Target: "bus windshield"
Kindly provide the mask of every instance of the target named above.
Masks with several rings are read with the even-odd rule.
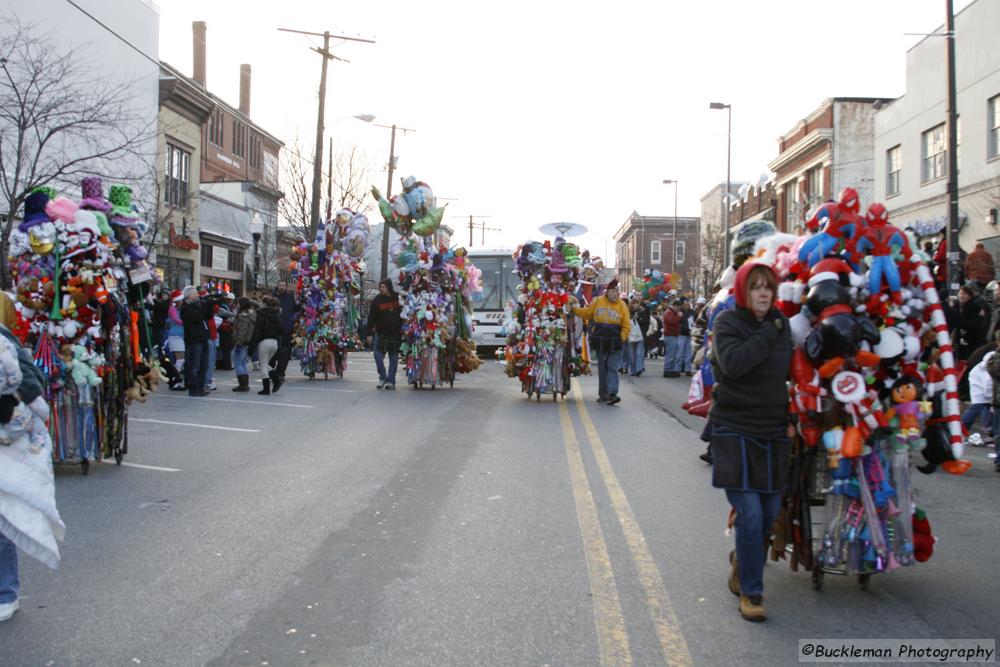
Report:
[[[476,256],[471,258],[472,262],[481,270],[483,290],[474,302],[475,310],[479,311],[490,310],[505,310],[508,301],[515,298],[515,292],[517,284],[517,278],[512,272],[514,268],[514,260],[509,256]]]

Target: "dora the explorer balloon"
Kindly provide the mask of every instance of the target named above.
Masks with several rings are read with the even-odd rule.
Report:
[[[897,438],[913,449],[921,449],[921,422],[926,414],[930,412],[930,404],[918,402],[920,381],[912,376],[903,375],[896,380],[891,390],[891,396],[892,406],[886,414],[889,419],[896,417],[898,421],[898,429]]]

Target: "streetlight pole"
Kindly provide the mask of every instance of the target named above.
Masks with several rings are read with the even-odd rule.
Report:
[[[672,251],[671,272],[672,274],[676,273],[677,245],[677,207],[678,185],[678,181],[673,179],[663,179],[664,184],[674,184],[674,204],[672,240]]]
[[[955,56],[955,37],[953,0],[946,0],[946,31],[947,57],[948,143],[948,181],[947,185],[948,207],[947,252],[947,288],[950,296],[956,296],[959,285],[957,278],[960,274],[959,221],[958,192],[957,133],[956,79]]]
[[[725,231],[724,250],[725,268],[729,267],[731,262],[730,251],[730,239],[731,233],[729,221],[729,209],[728,198],[730,194],[731,184],[730,178],[731,174],[731,104],[725,103],[713,102],[709,104],[709,108],[719,110],[726,109],[728,113],[727,136],[727,163],[726,186],[724,201],[724,221]]]

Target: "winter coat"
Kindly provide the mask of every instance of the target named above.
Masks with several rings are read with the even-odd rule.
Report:
[[[662,319],[663,323],[663,337],[675,337],[681,335],[681,330],[683,314],[671,307],[665,309]]]
[[[992,381],[992,400],[991,405],[996,408],[1000,406],[1000,354],[992,354],[990,358],[986,363],[986,369]]]
[[[183,323],[183,333],[185,344],[203,343],[209,340],[208,319],[212,316],[206,305],[201,300],[192,302],[184,302],[180,309],[180,317]]]
[[[982,244],[977,244],[975,249],[966,257],[964,265],[965,273],[967,279],[983,284],[988,283],[995,279],[995,270],[993,258],[990,253],[985,250]]]
[[[574,307],[572,312],[584,320],[594,322],[590,335],[591,347],[598,352],[611,352],[620,351],[628,339],[631,328],[631,322],[629,310],[623,300],[619,298],[614,304],[606,296],[602,295],[594,299],[587,307]]]
[[[180,316],[180,307],[176,304],[171,304],[168,309],[168,313],[166,323],[167,331],[167,335],[171,337],[184,337],[184,332],[183,323]]]
[[[370,304],[367,323],[368,328],[378,335],[394,338],[400,338],[402,329],[401,306],[398,294],[394,293],[384,295],[380,293],[373,298]]]
[[[990,317],[989,307],[981,297],[977,296],[971,299],[960,307],[959,338],[959,359],[968,359],[972,351],[985,343]]]
[[[970,403],[993,405],[994,383],[988,369],[988,362],[996,355],[995,351],[991,351],[984,356],[983,360],[969,371],[969,389]]]
[[[283,330],[280,315],[280,309],[268,306],[264,306],[257,311],[255,326],[250,345],[251,350],[255,349],[262,340],[271,339],[278,340],[283,334]]]
[[[251,340],[255,329],[256,319],[256,311],[252,310],[239,311],[234,319],[233,334],[233,344],[240,347],[249,346]]]

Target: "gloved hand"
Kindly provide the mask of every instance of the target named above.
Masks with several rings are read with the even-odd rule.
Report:
[[[13,413],[19,402],[17,398],[13,395],[2,395],[0,398],[0,424],[5,424],[9,423],[13,415]]]

